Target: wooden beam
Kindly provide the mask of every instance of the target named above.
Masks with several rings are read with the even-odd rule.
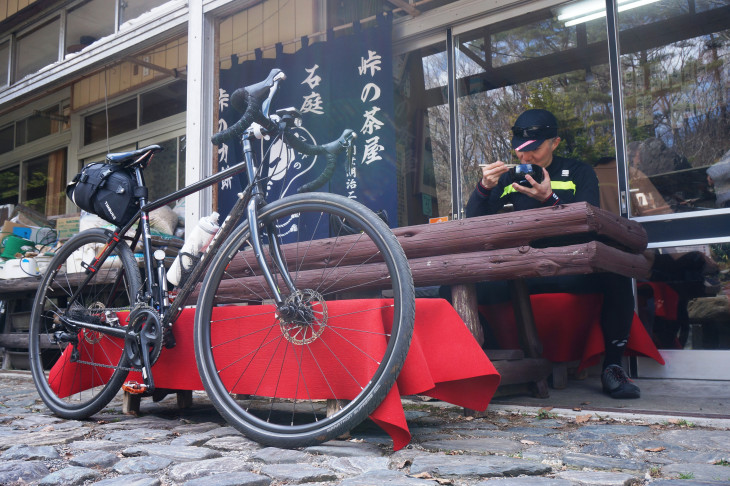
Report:
[[[413,17],[419,16],[421,12],[408,2],[404,0],[386,0],[395,6],[404,10]]]
[[[187,79],[186,75],[182,73],[175,69],[169,69],[147,61],[142,60],[132,56],[125,56],[122,60],[159,72],[163,73],[175,78],[183,79],[183,80]]]

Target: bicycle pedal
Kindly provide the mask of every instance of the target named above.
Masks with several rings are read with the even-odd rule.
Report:
[[[122,385],[122,390],[131,394],[142,394],[146,392],[148,388],[144,383],[139,383],[135,381],[128,381]]]

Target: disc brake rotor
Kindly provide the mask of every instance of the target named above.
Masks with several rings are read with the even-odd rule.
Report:
[[[321,294],[311,289],[297,290],[297,291],[286,299],[283,306],[287,311],[287,318],[279,317],[279,324],[283,335],[290,343],[298,345],[309,344],[316,340],[325,330],[328,317],[327,305]]]

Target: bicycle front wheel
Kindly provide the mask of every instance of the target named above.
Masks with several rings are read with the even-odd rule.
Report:
[[[406,358],[413,330],[415,299],[410,267],[399,243],[386,224],[364,206],[340,195],[313,193],[286,197],[264,207],[257,223],[262,233],[263,255],[272,270],[272,281],[285,300],[277,309],[252,249],[248,224],[244,223],[223,243],[201,288],[195,322],[196,357],[201,378],[212,403],[228,422],[250,438],[264,444],[280,447],[297,447],[315,444],[337,437],[359,424],[380,404],[393,385]],[[280,247],[281,258],[276,258],[275,248]]]
[[[110,239],[103,229],[89,229],[70,238],[54,256],[41,282],[33,304],[29,330],[29,357],[33,380],[42,399],[53,413],[66,419],[81,419],[99,412],[118,392],[127,374],[125,364],[124,339],[113,338],[101,332],[62,322],[64,317],[91,324],[120,327],[115,318],[116,311],[129,310],[141,285],[140,273],[133,254],[125,242],[120,242],[90,280],[82,285],[87,273],[86,269]]]

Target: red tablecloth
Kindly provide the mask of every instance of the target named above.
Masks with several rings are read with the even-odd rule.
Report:
[[[536,328],[543,347],[543,357],[554,362],[580,361],[579,369],[597,364],[605,349],[600,323],[600,313],[602,302],[602,296],[597,294],[573,294],[557,293],[555,294],[536,294],[530,296]],[[479,310],[484,315],[501,347],[505,349],[521,349],[517,333],[514,314],[510,303],[489,306],[480,306]],[[635,313],[627,346],[627,354],[645,356],[653,359],[661,364],[665,364],[654,343]]]
[[[396,384],[383,402],[370,417],[392,437],[395,451],[402,448],[411,440],[400,399],[402,395],[422,394],[475,410],[486,410],[500,380],[499,375],[451,305],[442,299],[418,299],[416,305],[416,320],[413,340],[405,364]],[[155,386],[159,388],[186,390],[203,390],[195,362],[193,337],[194,309],[185,309],[175,325],[174,331],[177,343],[176,348],[163,350],[159,360],[153,367]],[[382,346],[383,322],[389,322],[387,313],[392,312],[386,305],[376,306],[369,300],[368,308],[381,307],[385,310],[354,314],[349,311],[363,308],[363,303],[356,300],[329,302],[330,325],[336,325],[333,316],[342,316],[351,332],[346,339],[359,341],[361,346]],[[62,359],[52,368],[49,380],[60,395],[71,394],[92,384],[78,382],[72,366],[80,366]],[[217,313],[246,319],[246,333],[251,333],[252,328],[270,329],[270,313],[261,313],[261,307],[234,306],[216,309]],[[270,386],[277,382],[276,395],[282,397],[297,396],[296,380],[282,383],[278,380],[272,380]],[[111,342],[103,350],[111,362],[119,356],[119,344]],[[233,324],[213,339],[230,340],[241,327]],[[317,376],[316,372],[307,373],[309,393],[317,388],[316,381],[308,378]],[[333,398],[328,385],[319,387],[322,398]],[[240,350],[231,354],[232,362],[246,353]],[[143,381],[139,373],[130,373],[129,380]],[[360,355],[353,354],[351,358],[355,364],[363,361]],[[104,368],[96,368],[101,372],[93,377],[98,381],[101,374],[111,371]],[[320,338],[322,342],[332,330],[328,327]],[[266,370],[263,357],[257,365]],[[87,341],[83,339],[81,353],[90,352],[83,347]],[[282,349],[272,350],[272,354],[285,353]],[[338,398],[343,398],[343,392],[337,390]],[[256,344],[253,340],[246,340],[252,346]],[[296,361],[294,354],[290,352],[291,360]],[[239,392],[245,392],[246,388],[242,386]],[[273,330],[280,333],[278,326]]]

